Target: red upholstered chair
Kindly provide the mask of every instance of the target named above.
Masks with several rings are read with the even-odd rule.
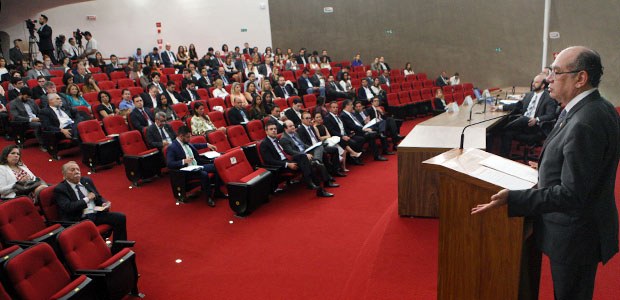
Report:
[[[417,76],[418,80],[425,81],[423,80],[427,80],[427,74],[425,73],[418,73]]]
[[[209,143],[216,146],[217,147],[217,151],[221,153],[224,153],[232,149],[232,148],[227,138],[225,133],[219,130],[216,130],[211,132],[207,134],[208,141]]]
[[[434,97],[434,95],[431,88],[423,88],[421,91],[421,95],[422,99],[427,100],[432,100]]]
[[[243,126],[241,125],[235,125],[227,127],[227,132],[228,139],[232,147],[240,147],[245,146],[251,143],[251,142]]]
[[[277,98],[273,100],[274,105],[277,105],[280,109],[282,111],[288,108],[289,107],[286,99],[282,98]]]
[[[17,244],[26,247],[39,242],[45,242],[55,246],[55,235],[64,229],[61,225],[57,224],[47,226],[30,198],[24,197],[19,197],[0,204],[0,236],[5,244]]]
[[[99,104],[98,97],[98,92],[88,92],[90,93],[85,93],[82,95],[85,100],[92,106],[95,104],[96,104],[95,106]]]
[[[190,139],[190,144],[203,144],[207,143],[207,141],[206,137],[202,135],[197,135],[199,136],[191,136]],[[207,148],[197,149],[199,153],[204,153],[210,151],[211,151],[208,147]]]
[[[93,79],[94,79],[98,82],[98,86],[101,82],[105,81],[109,81],[109,78],[107,74],[106,73],[102,73],[98,72],[92,74]],[[102,87],[100,86],[99,86],[100,88]]]
[[[121,89],[132,87],[135,87],[135,81],[132,79],[126,78],[122,78],[117,81],[118,88]]]
[[[427,80],[423,80],[423,86],[426,88],[431,88],[435,85],[435,81],[430,79],[425,79]]]
[[[144,92],[144,89],[141,87],[138,86],[134,87],[129,87],[128,89],[130,92],[132,97],[136,95],[140,94]]]
[[[452,96],[455,102],[457,102],[458,105],[462,105],[462,104],[464,101],[464,95],[461,91],[461,93],[453,93]]]
[[[198,88],[197,90],[198,96],[199,94],[200,99],[205,100],[211,98],[209,93],[207,89],[203,88]]]
[[[312,94],[307,94],[309,95],[304,95],[303,98],[304,107],[308,108],[313,107],[315,107],[317,103],[317,100],[316,95]]]
[[[226,107],[226,103],[225,105],[224,99],[220,98],[209,98],[207,101],[210,111],[214,111],[214,107],[219,106],[223,108],[224,110]]]
[[[265,138],[266,134],[264,129],[263,122],[260,120],[252,120],[246,124],[246,129],[249,137],[251,141],[259,141]]]
[[[77,222],[65,221],[61,221],[60,218],[57,204],[53,197],[53,192],[56,185],[52,185],[44,189],[40,192],[38,197],[39,199],[37,205],[45,218],[48,224],[59,224],[65,227],[71,226]],[[97,225],[97,231],[104,237],[109,237],[112,233],[112,227],[106,224]]]
[[[119,139],[123,155],[123,161],[127,178],[131,181],[134,186],[138,186],[141,181],[152,178],[161,174],[161,169],[163,166],[163,157],[158,149],[148,149],[141,134],[136,130],[120,133]]]
[[[175,134],[177,133],[180,127],[184,125],[183,121],[179,120],[171,120],[173,121],[169,121],[168,123],[172,128]]]
[[[22,299],[96,299],[96,292],[93,281],[85,275],[79,275],[76,279],[72,280],[69,274],[55,254],[53,249],[49,245],[44,243],[39,243],[23,251],[7,261],[5,265],[5,270],[9,281],[15,290],[16,296]]]
[[[77,275],[81,274],[92,276],[97,284],[97,292],[106,299],[121,299],[128,295],[144,297],[139,292],[137,284],[138,280],[138,271],[135,259],[135,253],[127,247],[133,246],[134,242],[130,241],[114,241],[118,246],[125,246],[118,253],[112,253],[98,232],[94,224],[90,221],[82,221],[68,228],[58,236],[58,243],[62,254],[70,270]]]
[[[79,132],[79,136],[82,142],[81,144],[82,154],[82,162],[94,172],[96,167],[110,164],[115,162],[120,164],[121,153],[119,144],[116,138],[106,136],[101,126],[97,120],[87,120],[79,123],[77,127]]]
[[[262,141],[256,143],[256,148],[259,164],[255,167],[259,168],[263,168],[270,171],[274,175],[274,179],[272,181],[272,191],[275,191],[279,183],[284,182],[290,183],[294,179],[301,176],[301,174],[299,171],[295,171],[285,168],[281,168],[277,166],[269,165],[265,164],[264,160],[260,154],[260,149]]]
[[[164,68],[163,70],[162,68],[162,72],[164,75],[168,75],[175,74],[175,68]]]
[[[129,128],[125,120],[122,116],[114,115],[116,116],[110,116],[103,119],[103,123],[105,131],[108,135],[118,135],[124,132],[130,131],[129,130]]]
[[[49,70],[50,75],[56,77],[63,77],[64,75],[64,71],[62,70]]]
[[[445,94],[443,95],[448,94],[449,94],[453,93],[453,89],[452,86],[448,85],[442,87],[442,92]]]
[[[454,101],[452,94],[444,94],[445,102],[448,104]]]
[[[114,89],[116,88],[116,84],[114,81],[106,80],[107,81],[102,81],[98,82],[98,86],[99,86],[101,90],[107,90]],[[105,75],[105,73],[103,73],[101,74]]]
[[[232,210],[238,215],[243,216],[248,214],[267,201],[273,185],[273,176],[270,171],[263,168],[254,170],[241,149],[237,148],[222,155],[215,159],[214,163],[219,176],[226,185],[229,197],[229,204]]]
[[[179,119],[184,120],[190,115],[189,109],[185,103],[176,103],[178,104],[173,104],[171,107],[174,111]]]
[[[293,106],[293,102],[296,98],[297,99],[301,100],[302,99],[298,96],[290,96],[287,100],[288,107],[292,107]],[[303,101],[302,100],[302,105],[303,105]]]
[[[97,67],[90,67],[87,69],[91,72],[90,73],[96,74],[97,73],[101,73],[101,71],[102,73],[101,68]]]
[[[121,79],[127,79],[127,73],[126,73],[123,71],[112,71],[114,72],[110,72],[109,77],[110,75],[110,80],[116,82]]]
[[[453,88],[454,93],[462,93],[464,91],[463,86],[464,85],[457,84],[459,85],[454,85],[452,86]]]
[[[216,111],[212,111],[207,114],[210,119],[217,129],[218,128],[223,127],[227,127],[228,125],[224,117],[224,115],[222,112]]]
[[[473,91],[474,85],[471,83],[463,83],[463,90],[466,91],[471,91],[469,90]]]

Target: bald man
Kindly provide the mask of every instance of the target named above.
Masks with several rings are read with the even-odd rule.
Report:
[[[598,87],[603,71],[600,56],[596,51],[580,46],[564,49],[557,57],[551,66],[551,72],[547,78],[550,96],[559,101],[564,108],[543,147],[539,163],[539,180],[536,187],[526,190],[502,190],[491,197],[491,202],[472,208],[473,214],[504,205],[508,205],[508,215],[532,217],[534,221],[532,237],[539,249],[549,257],[554,288],[555,299],[592,299],[598,262],[607,263],[618,251],[618,211],[615,203],[614,190],[619,157],[620,126],[618,114],[613,106],[599,94]],[[540,251],[537,259],[531,259],[529,270],[540,269]]]

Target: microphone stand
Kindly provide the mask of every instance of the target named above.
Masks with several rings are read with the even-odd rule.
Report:
[[[501,116],[500,116],[488,119],[478,122],[470,124],[464,127],[461,134],[460,145],[459,149],[461,149],[462,151],[464,144],[464,133],[467,128],[471,126],[483,123],[489,121],[505,117],[507,115],[503,115]]]
[[[470,118],[466,121],[471,121],[472,119],[472,114],[474,106],[478,104],[480,102],[476,101],[476,103],[473,103],[470,108],[469,117]]]

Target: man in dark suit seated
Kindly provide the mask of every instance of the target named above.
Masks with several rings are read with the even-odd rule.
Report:
[[[435,85],[441,87],[449,85],[449,78],[446,71],[442,71],[441,73],[436,80],[436,81]]]
[[[76,111],[62,105],[62,101],[57,93],[50,93],[48,96],[48,106],[40,110],[39,115],[41,122],[41,130],[51,132],[58,132],[63,134],[68,139],[78,140],[78,132],[76,119],[77,115]]]
[[[197,100],[201,100],[195,88],[195,84],[194,80],[190,80],[184,79],[182,82],[182,86],[181,97],[185,99],[188,103],[189,102]]]
[[[301,119],[302,107],[303,103],[301,99],[293,99],[293,104],[291,108],[285,110],[285,116],[295,124],[295,126],[299,126],[301,123]]]
[[[333,197],[333,195],[320,186],[321,182],[329,181],[329,178],[322,177],[326,174],[319,175],[312,171],[320,171],[320,166],[316,163],[311,163],[311,157],[304,153],[299,151],[290,153],[295,153],[290,159],[286,156],[287,154],[277,138],[277,132],[275,124],[268,122],[265,128],[267,137],[261,141],[260,152],[263,161],[268,165],[276,166],[282,169],[299,170],[302,172],[304,182],[308,188],[316,191],[318,197]],[[291,126],[295,127],[291,122]]]
[[[156,83],[152,83],[147,86],[147,92],[145,93],[141,93],[140,95],[143,102],[144,107],[154,109],[155,107],[156,109],[159,104],[159,92]]]
[[[234,107],[230,109],[228,113],[228,117],[230,125],[238,125],[245,124],[250,121],[249,120],[249,115],[248,113],[243,106],[243,101],[241,98],[237,97],[234,100]]]
[[[199,177],[201,182],[202,191],[205,193],[207,202],[209,206],[214,207],[215,203],[211,196],[212,193],[210,184],[209,173],[215,174],[215,193],[214,197],[223,196],[219,189],[221,183],[214,165],[204,157],[199,155],[198,149],[208,148],[213,151],[217,151],[217,147],[208,143],[202,144],[189,144],[191,132],[188,126],[181,126],[178,131],[176,139],[173,139],[171,143],[168,147],[166,156],[167,166],[170,169],[178,170],[185,167],[202,165],[202,169],[197,171],[183,171],[188,173],[187,178]]]
[[[213,87],[213,82],[210,78],[206,67],[202,67],[204,68],[200,69],[200,77],[197,81],[197,85],[199,88],[203,88],[208,90],[209,88]]]
[[[343,149],[349,146],[357,152],[361,152],[363,149],[363,145],[365,141],[364,136],[358,136],[351,132],[347,132],[344,126],[344,122],[343,122],[338,114],[338,104],[335,100],[329,103],[329,113],[325,116],[324,120],[324,124],[330,133],[331,136],[337,136],[341,138],[339,144]],[[363,165],[363,162],[357,157],[351,157],[352,163],[358,165]]]
[[[9,107],[10,115],[13,121],[21,122],[29,124],[30,128],[33,128],[35,136],[41,147],[43,144],[40,133],[41,121],[38,116],[40,113],[38,105],[31,99],[30,95],[31,93],[29,89],[24,87],[20,91],[20,95],[9,103]]]
[[[326,93],[328,101],[333,101],[339,99],[339,98],[352,99],[354,98],[354,93],[348,93],[344,91],[338,82],[336,82],[333,75],[329,75],[328,80],[326,86]]]
[[[376,96],[372,90],[370,84],[371,86],[372,82],[370,82],[365,78],[364,77],[361,81],[361,85],[357,92],[357,98],[359,102],[360,100],[365,107],[369,104],[370,104],[370,100]]]
[[[297,85],[300,92],[300,95],[311,94],[317,92],[319,92],[320,96],[325,96],[325,88],[317,85],[312,84],[309,77],[309,72],[306,68],[304,71],[303,69],[302,75],[298,80]]]
[[[108,75],[112,72],[117,71],[122,71],[124,70],[123,66],[119,63],[118,58],[116,55],[112,54],[110,57],[110,64],[106,65],[105,67],[105,71]]]
[[[340,116],[340,118],[344,124],[345,131],[354,133],[356,136],[363,137],[369,148],[373,153],[375,161],[388,161],[385,157],[381,156],[375,142],[375,139],[380,138],[384,154],[394,154],[387,151],[387,142],[385,137],[374,131],[370,128],[363,128],[364,124],[358,121],[353,114],[353,103],[349,100],[345,100],[343,103],[343,110]]]
[[[13,77],[11,80],[11,83],[13,86],[15,88],[7,92],[8,98],[7,96],[8,101],[10,101],[16,98],[20,95],[20,90],[28,87],[25,87],[25,83],[22,78]]]
[[[265,59],[264,63],[259,65],[258,68],[258,70],[259,74],[263,75],[263,78],[268,78],[271,76],[272,72],[273,66],[271,62],[271,58],[267,56]]]
[[[32,97],[35,99],[40,99],[42,95],[45,95],[46,93],[46,89],[44,88],[45,84],[47,81],[45,77],[46,76],[38,76],[37,79],[37,86],[35,86],[32,90]]]
[[[534,78],[532,85],[532,91],[527,94],[522,101],[508,105],[492,106],[491,111],[499,110],[502,111],[512,111],[511,121],[500,130],[501,138],[500,156],[508,157],[510,153],[513,138],[517,135],[522,133],[529,134],[533,134],[542,130],[541,123],[551,121],[556,118],[557,102],[549,96],[548,92],[544,90],[544,75],[540,74]]]
[[[326,143],[316,149],[314,155],[315,158],[322,162],[324,161],[324,153],[329,159],[325,165],[333,176],[344,177],[347,175],[340,171],[340,156],[338,152],[338,148],[333,146],[328,146]],[[298,126],[296,133],[304,144],[309,145],[313,145],[321,141],[316,134],[312,125],[312,118],[311,113],[304,111],[301,115],[302,124]]]
[[[531,238],[538,249],[525,249],[523,253],[532,252],[527,268],[538,275],[536,281],[540,280],[541,252],[549,257],[555,299],[592,299],[598,262],[607,263],[618,251],[618,212],[614,193],[620,150],[620,127],[618,114],[613,105],[602,97],[598,89],[603,70],[600,55],[596,51],[580,46],[568,48],[560,52],[551,66],[552,70],[548,76],[550,96],[558,101],[564,108],[555,126],[547,138],[538,163],[538,183],[534,188],[523,190],[513,190],[503,189],[491,197],[490,202],[473,208],[472,214],[507,205],[508,217],[535,217]]]
[[[22,41],[21,39],[16,39],[12,42],[14,43],[14,47],[9,49],[9,57],[12,62],[13,65],[17,66],[21,66],[22,62],[24,59],[24,55],[21,49],[19,43],[23,42]]]
[[[91,179],[87,177],[81,177],[80,168],[76,162],[72,161],[65,163],[62,167],[62,172],[64,180],[55,187],[53,193],[53,198],[59,209],[60,219],[64,221],[72,221],[89,220],[97,225],[106,224],[111,226],[113,231],[113,240],[127,240],[126,217],[123,213],[110,211],[111,203],[100,195]],[[113,252],[116,252],[113,247]]]
[[[154,118],[153,114],[150,109],[144,107],[144,103],[142,99],[139,95],[135,95],[133,98],[135,108],[131,112],[129,115],[129,120],[133,128],[143,134],[143,129],[149,126],[154,123]]]
[[[163,93],[167,100],[170,105],[186,102],[189,101],[185,98],[174,89],[176,89],[176,85],[175,81],[171,80],[169,80],[166,84],[166,89]]]
[[[158,148],[161,152],[163,148],[171,143],[176,137],[172,127],[168,124],[167,124],[165,112],[159,112],[155,114],[155,123],[147,127],[146,134],[146,141],[149,148]]]
[[[296,93],[289,85],[285,84],[286,80],[285,80],[284,76],[279,76],[278,79],[278,85],[274,88],[274,92],[277,97],[287,99],[291,96],[296,96],[297,94]]]
[[[363,111],[363,115],[370,120],[377,119],[377,124],[379,131],[391,137],[393,142],[393,151],[396,151],[397,145],[404,137],[400,135],[400,125],[402,124],[402,120],[397,121],[393,118],[386,115],[384,109],[380,105],[380,100],[378,97],[374,97],[371,102],[371,106]],[[356,105],[356,110],[361,112],[363,108],[361,104]]]
[[[271,106],[271,109],[268,122],[272,122],[275,126],[276,125],[278,135],[284,131],[283,122],[286,118],[285,116],[283,117],[281,116],[281,112],[280,108],[276,105],[272,105],[274,106]]]

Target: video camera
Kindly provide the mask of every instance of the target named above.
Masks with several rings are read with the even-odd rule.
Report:
[[[73,32],[73,36],[75,39],[78,46],[78,47],[82,47],[82,42],[83,34],[80,30],[79,28],[75,31]]]
[[[32,37],[34,36],[35,28],[35,24],[39,23],[38,22],[37,20],[26,19],[28,20],[25,20],[26,25],[30,35]]]

